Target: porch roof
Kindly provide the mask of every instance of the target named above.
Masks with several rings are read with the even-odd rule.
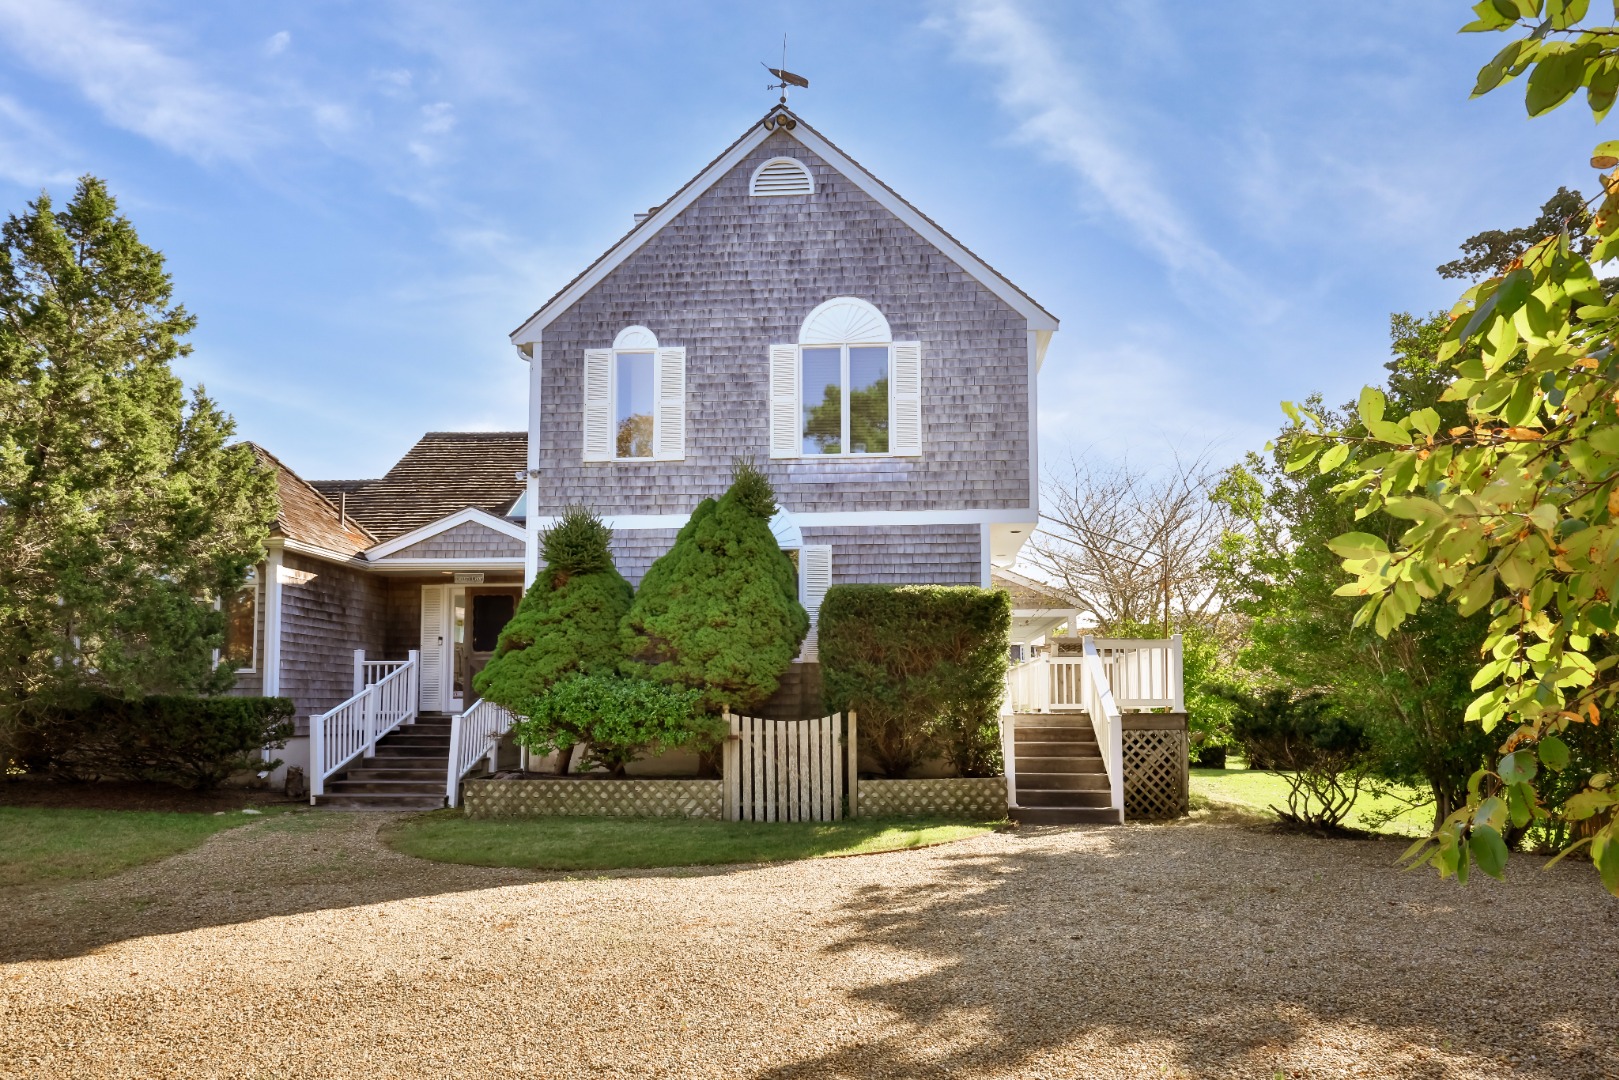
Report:
[[[378,539],[351,517],[345,520],[338,507],[263,447],[250,442],[250,446],[261,461],[275,470],[277,486],[277,512],[271,527],[272,534],[303,543],[339,556],[353,557],[374,545]]]

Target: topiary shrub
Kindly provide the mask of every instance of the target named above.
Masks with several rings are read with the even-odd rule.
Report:
[[[773,695],[808,631],[808,616],[797,598],[796,573],[769,528],[777,507],[770,482],[750,464],[738,462],[730,489],[717,500],[704,500],[678,534],[672,548],[651,565],[621,626],[620,641],[625,659],[620,669],[626,674],[701,691],[702,710],[715,714],[726,706],[745,713]]]
[[[1011,599],[1006,592],[971,587],[842,585],[829,589],[819,612],[819,645],[824,697],[829,711],[857,711],[862,741],[887,777],[902,778],[932,750],[942,754],[961,776],[996,776],[1001,768],[997,722],[1008,664]]]
[[[511,729],[515,742],[540,755],[558,753],[566,761],[575,745],[584,744],[583,769],[605,768],[615,777],[622,777],[630,762],[696,741],[712,740],[722,733],[720,723],[699,713],[700,692],[640,679],[603,674],[569,676],[521,704],[522,719],[516,720]]]
[[[1234,704],[1233,729],[1251,764],[1257,760],[1278,771],[1290,787],[1286,807],[1272,807],[1283,821],[1319,830],[1338,828],[1349,813],[1367,778],[1372,761],[1372,742],[1364,728],[1340,711],[1326,694],[1315,692],[1296,695],[1291,689],[1277,686],[1257,696],[1231,687],[1222,691]]]
[[[25,717],[22,761],[26,769],[72,779],[127,779],[157,781],[200,790],[211,789],[237,773],[275,768],[281,761],[262,758],[263,749],[283,747],[293,732],[294,703],[288,698],[155,696],[128,700],[100,694],[71,695],[28,710]]]
[[[633,589],[615,568],[609,546],[611,532],[596,515],[582,508],[571,508],[539,538],[544,565],[500,635],[493,657],[473,681],[479,695],[519,713],[525,704],[568,676],[615,671],[620,659],[619,624],[631,604]]]

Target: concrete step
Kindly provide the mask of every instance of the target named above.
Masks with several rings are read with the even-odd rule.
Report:
[[[1020,766],[1016,772],[1015,781],[1019,790],[1109,790],[1109,781],[1105,772],[1027,772]]]
[[[1022,824],[1036,825],[1120,824],[1118,812],[1112,808],[1052,807],[1015,807],[1008,810],[1009,818]]]
[[[359,793],[329,794],[318,797],[314,802],[318,806],[342,809],[388,811],[408,811],[441,809],[445,804],[445,793],[441,790],[435,795],[404,795]]]
[[[1096,807],[1105,808],[1109,806],[1111,795],[1109,790],[1049,790],[1027,789],[1020,782],[1017,791],[1017,800],[1020,806],[1031,807]]]

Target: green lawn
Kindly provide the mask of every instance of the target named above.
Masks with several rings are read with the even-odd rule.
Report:
[[[1280,773],[1239,767],[1226,769],[1191,769],[1190,790],[1194,800],[1200,795],[1211,803],[1270,814],[1272,806],[1286,806],[1288,784]],[[1406,811],[1384,824],[1379,824],[1377,814],[1398,809],[1405,804],[1402,799],[1415,798],[1418,793],[1406,788],[1395,788],[1400,798],[1362,793],[1344,823],[1350,827],[1400,835],[1426,835],[1432,826],[1432,806]]]
[[[106,876],[193,848],[217,832],[257,819],[237,811],[225,814],[13,807],[0,806],[0,888]]]
[[[725,822],[676,818],[607,818],[561,817],[509,819],[469,819],[448,809],[415,817],[386,832],[387,843],[405,854],[442,862],[552,870],[596,870],[650,868],[791,860],[858,854],[919,847],[975,836],[995,829],[995,823],[930,820],[861,819],[824,823]]]

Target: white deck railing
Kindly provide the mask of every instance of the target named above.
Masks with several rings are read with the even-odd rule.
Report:
[[[515,716],[506,709],[488,700],[481,699],[463,712],[452,716],[446,792],[447,806],[458,806],[460,782],[483,759],[488,758],[491,772],[494,768],[499,740],[510,728]]]
[[[1121,713],[1110,688],[1110,681],[1099,651],[1092,638],[1086,637],[1082,662],[1081,692],[1085,710],[1089,714],[1109,781],[1111,809],[1118,810],[1122,824],[1124,808],[1124,778],[1122,722]]]
[[[325,782],[361,756],[374,757],[376,742],[402,724],[414,722],[417,716],[420,664],[419,653],[411,650],[406,661],[385,662],[392,670],[380,672],[377,681],[363,684],[353,696],[327,713],[312,716],[310,722],[310,768],[309,787],[311,803],[324,793]],[[362,682],[361,659],[356,659],[356,680]]]
[[[1087,654],[1093,645],[1106,671],[1116,704],[1124,711],[1145,711],[1162,708],[1175,712],[1185,711],[1182,640],[1177,633],[1168,639],[1105,639],[1085,637]]]

